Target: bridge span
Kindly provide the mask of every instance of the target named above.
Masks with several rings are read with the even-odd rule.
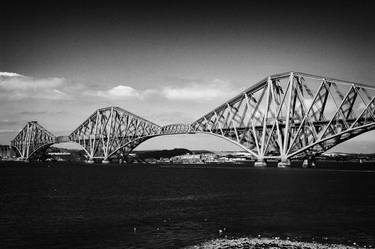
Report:
[[[108,107],[97,110],[93,113],[68,136],[56,137],[35,121],[30,121],[10,143],[23,159],[31,159],[39,153],[44,153],[47,148],[53,144],[64,142],[74,142],[82,146],[90,162],[100,159],[104,163],[115,157],[122,157],[126,158],[131,151],[143,142],[157,136],[181,134],[195,134],[199,133],[214,135],[230,141],[249,153],[256,159],[255,166],[266,166],[266,159],[278,159],[281,167],[290,165],[290,159],[298,157],[306,159],[310,159],[345,141],[375,128],[375,88],[368,85],[325,77],[296,72],[290,72],[268,76],[250,87],[190,124],[174,124],[162,126],[156,124],[119,107]]]

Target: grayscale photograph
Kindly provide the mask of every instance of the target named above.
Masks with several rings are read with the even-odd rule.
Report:
[[[163,1],[122,2],[66,1],[7,1],[0,6],[0,249],[253,249],[354,249],[375,248],[375,10],[370,1]]]

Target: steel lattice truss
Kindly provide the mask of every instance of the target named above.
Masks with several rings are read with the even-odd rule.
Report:
[[[242,147],[258,159],[271,158],[278,158],[282,160],[297,156],[309,157],[319,154],[348,139],[375,128],[375,106],[374,99],[375,93],[374,88],[359,84],[300,73],[286,73],[268,77],[199,119],[192,123],[192,131],[208,133],[228,138]]]
[[[85,150],[91,159],[98,158],[107,159],[116,153],[120,153],[127,154],[140,143],[155,135],[159,135],[161,131],[161,127],[136,115],[118,107],[108,107],[96,111],[74,131],[69,136],[69,140],[80,144]]]
[[[161,129],[160,135],[165,135],[182,134],[191,133],[191,128],[190,124],[184,124],[180,123],[178,124],[172,124],[164,126]]]
[[[191,124],[173,124],[165,126],[160,126],[118,107],[110,107],[97,110],[67,137],[55,137],[35,122],[29,122],[12,142],[23,158],[27,158],[36,151],[55,142],[73,141],[81,145],[90,159],[99,158],[106,160],[116,156],[126,157],[133,149],[146,140],[156,136],[166,135],[196,133],[206,133],[224,138],[238,145],[258,159],[277,158],[283,161],[295,157],[312,157],[326,151],[336,145],[351,138],[370,130],[375,129],[375,88],[361,84],[300,73],[293,72],[269,76],[197,120]]]
[[[33,156],[36,152],[41,151],[44,147],[44,149],[56,142],[56,137],[51,133],[44,128],[35,121],[30,121],[26,125],[11,142],[11,146],[14,147],[19,154],[22,159],[28,159]]]

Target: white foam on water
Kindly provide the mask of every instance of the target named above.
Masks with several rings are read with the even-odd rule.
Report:
[[[281,248],[286,249],[360,249],[368,247],[351,246],[347,245],[333,244],[324,244],[313,242],[300,242],[296,241],[286,240],[275,238],[239,238],[237,239],[217,239],[202,243],[202,244],[186,247],[186,249],[235,249],[240,249],[244,248],[249,249],[277,249]]]

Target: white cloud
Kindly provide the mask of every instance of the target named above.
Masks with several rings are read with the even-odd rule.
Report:
[[[237,93],[230,82],[217,79],[210,82],[204,82],[199,84],[194,82],[184,86],[180,87],[165,87],[162,91],[162,95],[166,98],[172,100],[179,100],[198,101],[202,102],[203,101],[209,101],[220,98],[220,99],[224,100],[233,96]]]
[[[234,96],[238,93],[238,89],[234,89],[232,82],[216,79],[211,81],[187,81],[181,86],[171,86],[161,87],[161,89],[153,89],[153,88],[142,90],[138,90],[130,86],[124,85],[118,85],[106,90],[88,90],[83,93],[86,95],[112,99],[131,98],[146,99],[151,96],[157,96],[171,100],[189,101],[202,102],[215,100],[219,99],[224,100]]]
[[[67,94],[57,89],[53,89],[52,91],[54,94],[54,96],[60,96],[58,97],[62,98],[68,97]]]
[[[137,90],[129,86],[119,85],[117,86],[116,86],[106,92],[109,96],[116,97],[138,97],[140,96]]]
[[[7,72],[0,72],[0,77],[23,77],[23,75],[15,73]]]
[[[94,97],[98,97],[117,100],[133,98],[142,99],[146,99],[150,96],[164,98],[173,101],[187,101],[191,102],[224,101],[237,94],[238,92],[230,81],[215,79],[210,81],[200,80],[184,80],[182,84],[165,86],[158,89],[152,88],[142,90],[136,89],[128,85],[116,85],[111,88],[94,90],[89,88],[89,85],[76,84],[70,84],[63,78],[54,77],[48,78],[34,78],[15,73],[7,72],[0,72],[0,95],[2,98],[15,99],[24,99],[28,98],[53,100],[68,99],[70,95],[75,96],[84,95]]]
[[[107,90],[91,91],[90,90],[85,92],[86,95],[96,96],[100,97],[117,99],[122,98],[127,98],[131,97],[142,98],[142,97],[141,93],[137,90],[129,86],[121,85],[119,85]]]
[[[65,79],[56,77],[52,78],[36,78],[25,76],[15,73],[4,72],[0,72],[0,96],[11,99],[37,98],[38,99],[52,99],[50,100],[66,98],[68,96],[60,89],[66,84]]]

